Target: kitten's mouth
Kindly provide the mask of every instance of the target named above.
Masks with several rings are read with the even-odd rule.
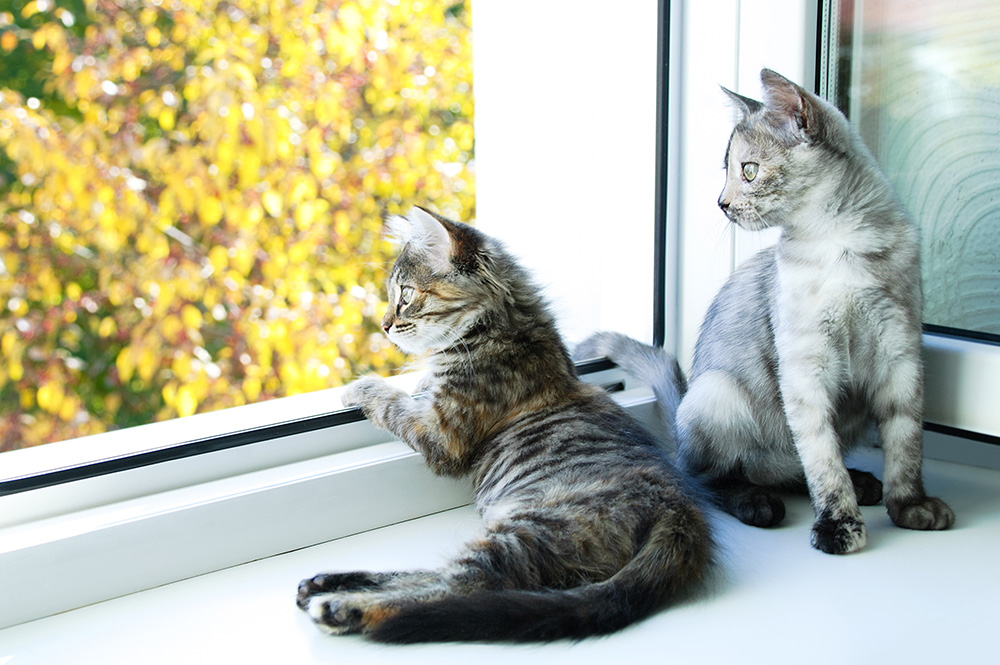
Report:
[[[735,214],[728,211],[725,214],[729,221],[743,229],[749,231],[758,231],[763,230],[771,226],[762,218],[758,216],[749,219],[743,216]]]

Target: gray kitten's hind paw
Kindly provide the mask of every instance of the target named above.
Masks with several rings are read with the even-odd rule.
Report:
[[[848,469],[854,489],[858,504],[866,506],[878,504],[882,500],[883,494],[883,488],[882,483],[877,477],[870,473],[853,469]]]
[[[915,501],[887,500],[886,504],[889,515],[894,524],[900,527],[916,530],[942,530],[950,528],[954,524],[955,518],[954,513],[946,503],[935,497],[923,497]]]
[[[860,520],[851,518],[837,519],[830,517],[820,517],[812,526],[811,543],[814,548],[829,554],[846,554],[860,550],[866,543],[866,532],[864,524]]]
[[[721,488],[717,490],[723,509],[736,517],[742,522],[751,526],[766,528],[777,526],[785,517],[785,505],[781,498],[776,494],[761,487],[750,485],[737,487]]]

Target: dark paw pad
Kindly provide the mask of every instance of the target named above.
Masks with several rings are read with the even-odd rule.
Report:
[[[778,525],[783,519],[785,515],[785,507],[783,501],[775,494],[761,488],[754,487],[752,488],[742,488],[729,494],[726,498],[725,509],[746,524],[759,527],[772,527]]]
[[[380,582],[372,574],[364,572],[350,572],[348,573],[336,573],[320,574],[299,583],[297,595],[297,605],[303,610],[307,609],[309,600],[312,596],[323,593],[331,593],[341,591],[351,591],[377,588]]]
[[[831,517],[821,517],[812,526],[811,543],[814,548],[829,554],[845,554],[859,550],[866,544],[866,533],[864,525],[859,519],[851,518],[836,519]]]
[[[860,505],[877,505],[882,499],[883,494],[882,483],[877,477],[870,473],[853,469],[848,469],[858,503]]]
[[[915,501],[887,501],[887,507],[891,520],[898,526],[905,528],[917,530],[942,530],[950,528],[954,524],[955,515],[948,505],[938,498],[932,497],[924,497]]]
[[[306,610],[313,621],[327,632],[334,634],[346,634],[363,632],[363,622],[364,616],[362,610],[356,607],[352,607],[349,603],[339,599],[335,595],[328,598],[314,598],[308,604]]]

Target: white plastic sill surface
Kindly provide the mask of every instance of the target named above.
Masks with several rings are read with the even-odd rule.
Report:
[[[996,553],[1000,548],[1000,472],[931,460],[924,463],[928,491],[947,500],[958,514],[957,525],[949,532],[912,532],[892,527],[882,506],[863,507],[870,541],[863,552],[839,558],[819,553],[807,545],[812,513],[805,497],[790,497],[785,525],[771,530],[749,528],[721,515],[718,520],[724,578],[715,590],[607,638],[537,646],[457,645],[379,646],[355,637],[332,637],[321,634],[293,604],[298,580],[324,570],[436,567],[477,531],[478,520],[471,508],[460,508],[216,572],[0,631],[0,665],[156,663],[310,663],[505,664],[618,662],[624,656],[660,663],[896,663],[986,662],[996,657],[994,630],[1000,583]],[[58,570],[38,570],[45,587],[58,594]],[[878,453],[866,453],[856,465],[880,471]],[[315,506],[317,521],[330,506]]]

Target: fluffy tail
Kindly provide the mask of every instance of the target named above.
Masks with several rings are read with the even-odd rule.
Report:
[[[703,581],[711,563],[712,539],[703,513],[692,503],[675,512],[652,529],[646,541],[633,559],[606,581],[564,590],[523,591],[519,590],[479,591],[469,595],[457,595],[408,606],[379,624],[368,636],[375,641],[391,643],[440,642],[542,642],[563,639],[577,639],[611,633],[649,615]]]
[[[647,385],[652,389],[657,400],[657,408],[667,435],[666,443],[670,451],[676,450],[676,411],[687,389],[687,381],[676,359],[664,350],[650,346],[622,334],[611,332],[601,332],[592,336],[577,346],[574,352],[574,359],[579,360],[604,357],[609,359],[637,380]]]

